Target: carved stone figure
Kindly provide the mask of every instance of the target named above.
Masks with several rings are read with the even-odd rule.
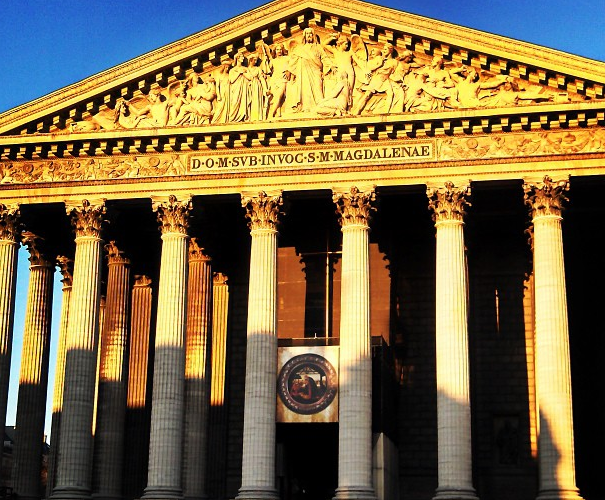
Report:
[[[251,121],[261,121],[267,118],[269,91],[265,73],[262,68],[258,64],[260,60],[259,56],[254,52],[248,59],[248,77],[250,81],[249,86],[249,104],[248,119]]]
[[[246,121],[249,117],[249,108],[250,102],[249,83],[252,78],[247,68],[244,64],[245,58],[242,53],[237,53],[234,58],[234,65],[229,72],[229,100],[230,106],[229,121],[234,122]]]
[[[230,111],[230,89],[229,74],[233,61],[229,60],[225,60],[221,64],[214,77],[215,81],[216,97],[214,112],[212,118],[212,123],[225,123],[229,121]]]
[[[188,79],[185,86],[178,112],[171,123],[177,125],[187,124],[196,125],[210,123],[213,112],[213,102],[216,97],[216,91],[214,79],[211,74],[201,84],[199,74],[193,73]],[[175,110],[175,106],[172,106],[171,111]]]
[[[291,81],[290,76],[287,72],[289,68],[289,58],[283,44],[279,43],[275,47],[272,57],[268,57],[269,71],[270,75],[269,82],[269,91],[270,95],[268,117],[270,118],[277,117],[281,117],[287,91]]]

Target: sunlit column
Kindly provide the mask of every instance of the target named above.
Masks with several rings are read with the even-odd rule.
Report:
[[[14,315],[18,250],[20,229],[18,221],[19,217],[19,204],[8,206],[0,203],[0,443],[4,443],[4,431],[6,422],[12,343]]]
[[[185,420],[183,460],[183,493],[185,499],[199,499],[206,498],[206,468],[208,413],[208,388],[207,369],[208,365],[207,348],[212,316],[212,283],[211,260],[200,247],[197,241],[194,237],[189,243],[189,264],[185,380]]]
[[[172,195],[167,199],[153,198],[153,208],[158,214],[162,235],[162,247],[156,333],[148,477],[144,498],[171,499],[180,499],[182,495],[182,456],[185,356],[185,345],[188,262],[188,239],[187,232],[189,211],[191,207],[190,200],[180,201]]]
[[[149,363],[149,340],[151,333],[152,307],[153,297],[150,277],[139,275],[135,277],[131,298],[131,312],[127,401],[125,441],[124,477],[129,479],[124,482],[124,498],[131,498],[138,497],[146,484],[149,440],[149,419],[147,411],[148,399],[147,391]]]
[[[568,322],[562,234],[562,216],[563,204],[567,199],[564,194],[569,188],[568,180],[554,181],[547,176],[540,182],[524,184],[526,204],[530,207],[533,227],[534,284],[535,296],[535,354],[536,388],[539,417],[538,449],[540,477],[538,499],[543,500],[568,500],[581,498],[577,489],[575,479],[574,446]]]
[[[274,499],[278,498],[275,482],[276,392],[277,349],[276,325],[277,275],[276,271],[277,257],[277,223],[282,200],[281,193],[269,194],[261,192],[253,196],[242,195],[242,204],[246,210],[251,232],[251,247],[247,327],[247,344],[242,468],[242,484],[237,499],[241,500]]]
[[[340,343],[339,411],[338,486],[335,499],[376,499],[372,478],[372,375],[369,286],[370,282],[369,255],[369,222],[375,195],[373,188],[361,191],[355,186],[348,191],[333,191],[333,198],[338,210],[342,234],[342,261]]]
[[[472,482],[471,421],[467,305],[467,278],[463,226],[464,210],[470,195],[470,186],[455,187],[452,182],[446,182],[443,187],[428,187],[427,194],[436,229],[436,359],[437,393],[438,455],[438,487],[434,498],[457,500],[477,498]]]
[[[69,307],[72,288],[73,276],[73,260],[63,256],[57,257],[57,263],[63,278],[61,313],[58,336],[58,344],[57,348],[52,411],[51,430],[51,442],[47,470],[47,484],[46,497],[50,496],[55,485],[58,453],[60,438],[60,427],[62,411],[66,352],[67,333],[69,312]]]
[[[93,497],[100,499],[120,499],[122,495],[122,484],[124,437],[124,424],[127,389],[127,351],[130,272],[130,262],[116,246],[114,240],[104,246],[107,253],[108,267],[106,302],[101,339],[101,359],[99,373],[98,401],[94,448],[93,479]]]
[[[67,212],[71,216],[76,236],[76,245],[72,294],[70,302],[63,402],[56,486],[53,491],[52,499],[87,499],[91,496],[92,454],[92,426],[96,372],[101,273],[101,255],[102,249],[101,228],[105,207],[103,201],[92,203],[85,199],[80,206],[66,204]]]
[[[13,454],[13,491],[20,499],[31,500],[40,499],[43,493],[41,483],[42,460],[41,445],[44,440],[44,432],[51,325],[54,264],[43,239],[29,232],[23,232],[23,244],[27,246],[29,252],[30,269],[21,361],[18,400],[16,420],[17,437]]]

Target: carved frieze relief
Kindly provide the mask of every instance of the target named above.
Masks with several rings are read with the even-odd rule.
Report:
[[[293,171],[312,169],[326,169],[350,166],[406,166],[410,168],[420,163],[546,156],[565,156],[581,154],[605,153],[605,128],[561,130],[458,136],[401,140],[367,141],[299,146],[280,146],[244,148],[202,149],[185,153],[142,154],[46,160],[0,161],[0,186],[60,182],[83,182],[154,178],[193,175],[229,174],[280,170]]]
[[[532,103],[581,101],[584,96],[531,82],[502,73],[498,74],[450,60],[439,54],[433,56],[401,48],[390,43],[370,43],[357,34],[347,34],[319,26],[307,28],[296,34],[270,45],[259,40],[254,51],[239,51],[199,72],[193,71],[162,86],[156,83],[129,99],[120,98],[97,113],[78,121],[67,120],[62,131],[67,132],[86,132],[101,130],[159,128],[242,122],[259,122],[284,118],[337,117],[442,111],[446,110],[509,107]]]

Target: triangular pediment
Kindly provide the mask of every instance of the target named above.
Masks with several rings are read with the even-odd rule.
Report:
[[[450,117],[469,116],[469,109],[480,114],[494,109],[511,110],[528,105],[558,105],[563,109],[580,102],[600,100],[604,97],[605,63],[354,0],[278,0],[108,70],[0,115],[0,135],[54,134],[105,134],[121,130],[175,129],[209,127],[237,130],[243,124],[265,130],[286,122],[294,126],[298,120],[355,119],[382,116],[397,117],[443,113]]]

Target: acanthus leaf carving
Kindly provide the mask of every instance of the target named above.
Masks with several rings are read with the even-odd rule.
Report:
[[[173,233],[178,233],[186,235],[189,224],[189,215],[192,208],[192,202],[190,197],[184,200],[178,200],[175,195],[169,195],[167,199],[156,197],[152,199],[152,208],[157,214],[157,219],[160,225],[160,230],[162,234]]]
[[[108,243],[104,247],[109,265],[117,264],[128,265],[130,264],[130,258],[126,257],[124,251],[120,250],[117,245],[115,240],[112,240]]]
[[[563,179],[555,182],[550,176],[546,175],[541,182],[525,182],[523,186],[525,198],[525,202],[530,208],[533,218],[544,216],[555,216],[560,217],[564,209],[564,203],[569,202],[565,194],[569,189],[569,179]]]
[[[20,213],[19,204],[7,205],[0,203],[0,240],[6,240],[14,243],[18,242],[19,234],[21,230],[21,225],[19,221]]]
[[[198,238],[191,238],[189,241],[189,262],[195,261],[202,262],[210,262],[212,259],[205,253],[205,249],[200,246]]]
[[[72,286],[73,282],[73,270],[74,260],[66,256],[58,256],[56,260],[58,266],[62,276],[62,281],[64,288],[68,288]]]
[[[456,186],[450,181],[446,181],[442,187],[427,186],[427,196],[429,200],[429,208],[433,213],[433,219],[435,223],[447,221],[454,221],[463,222],[466,206],[470,206],[470,200],[471,190],[470,186]]]
[[[101,238],[102,225],[104,221],[103,217],[106,213],[105,200],[99,200],[92,203],[85,198],[80,204],[73,204],[66,201],[66,210],[68,215],[71,216],[71,223],[77,238],[84,237],[90,237]]]
[[[337,207],[336,213],[340,216],[339,221],[342,227],[352,226],[354,225],[369,226],[372,212],[377,209],[373,205],[376,199],[375,192],[375,186],[365,190],[361,190],[354,186],[348,191],[333,189],[333,201]]]
[[[29,231],[23,231],[21,235],[22,242],[27,248],[29,255],[29,259],[31,266],[42,267],[54,267],[54,263],[47,245],[45,239]]]
[[[248,225],[251,231],[264,230],[271,230],[276,231],[279,217],[281,213],[280,209],[283,203],[282,192],[280,191],[276,194],[268,194],[264,191],[261,191],[254,195],[242,194],[241,202],[246,211],[246,216],[249,220]]]

